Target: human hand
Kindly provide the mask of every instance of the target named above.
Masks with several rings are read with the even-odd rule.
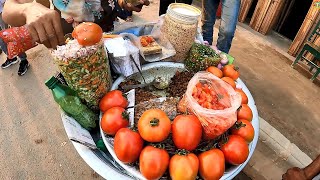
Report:
[[[123,8],[129,11],[133,11],[140,12],[143,6],[144,5],[149,6],[150,3],[149,0],[139,0],[140,5],[136,6],[134,6],[130,3],[126,3],[125,0],[123,0]]]
[[[285,180],[307,180],[307,177],[303,169],[297,168],[299,167],[293,167],[295,168],[288,169],[286,173],[282,175],[282,179]]]
[[[29,31],[34,41],[45,45],[50,48],[56,48],[57,45],[61,45],[65,42],[59,14],[56,10],[49,9],[39,3],[33,2],[29,6],[25,8],[24,13],[23,13],[26,19],[26,24]]]

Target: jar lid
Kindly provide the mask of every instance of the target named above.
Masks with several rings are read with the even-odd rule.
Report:
[[[167,12],[168,15],[178,20],[182,21],[186,23],[193,23],[197,22],[200,15],[201,15],[201,11],[193,6],[187,4],[181,3],[173,3],[169,5]]]

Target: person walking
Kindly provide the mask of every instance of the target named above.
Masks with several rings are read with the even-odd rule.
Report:
[[[220,24],[217,43],[217,48],[225,53],[229,53],[231,46],[232,41],[235,33],[239,13],[240,5],[240,0],[222,0],[222,11]],[[202,17],[202,32],[204,40],[208,42],[211,46],[213,39],[213,27],[215,23],[217,10],[219,6],[220,0],[202,0],[202,10],[203,8]]]
[[[1,53],[4,52],[7,56],[8,54],[7,43],[3,37],[3,33],[7,33],[6,29],[8,28],[8,25],[3,21],[2,16],[2,11],[4,6],[5,0],[1,0],[0,3],[0,13],[1,11],[0,20],[0,25],[1,29],[0,34],[0,41]],[[19,77],[20,76],[24,75],[27,71],[29,66],[29,62],[27,60],[27,55],[24,53],[22,53],[18,55],[20,62],[18,72]],[[9,67],[14,64],[15,64],[19,61],[17,57],[9,58],[7,57],[6,61],[1,65],[1,68],[4,69]]]

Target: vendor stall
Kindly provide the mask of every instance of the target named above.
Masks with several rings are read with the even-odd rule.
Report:
[[[203,44],[202,36],[196,28],[200,11],[191,6],[179,3],[170,5],[168,12],[159,22],[140,25],[125,25],[117,29],[111,34],[104,34],[97,38],[90,31],[99,35],[99,29],[94,23],[80,24],[72,34],[74,39],[56,50],[53,54],[62,73],[48,80],[46,84],[52,91],[55,99],[61,108],[61,117],[68,136],[79,154],[92,169],[106,179],[205,179],[209,178],[232,179],[243,169],[250,159],[257,144],[259,132],[259,122],[257,109],[250,92],[240,78],[238,68],[233,65],[234,59],[229,55]],[[103,43],[106,55],[101,49]],[[181,27],[186,34],[182,34]]]

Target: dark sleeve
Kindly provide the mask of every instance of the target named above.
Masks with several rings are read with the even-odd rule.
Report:
[[[120,8],[118,4],[117,0],[101,0],[101,6],[103,10],[102,12],[101,10],[101,16],[95,16],[95,22],[100,25],[105,32],[111,31],[113,28],[113,23],[117,16],[117,14]]]

